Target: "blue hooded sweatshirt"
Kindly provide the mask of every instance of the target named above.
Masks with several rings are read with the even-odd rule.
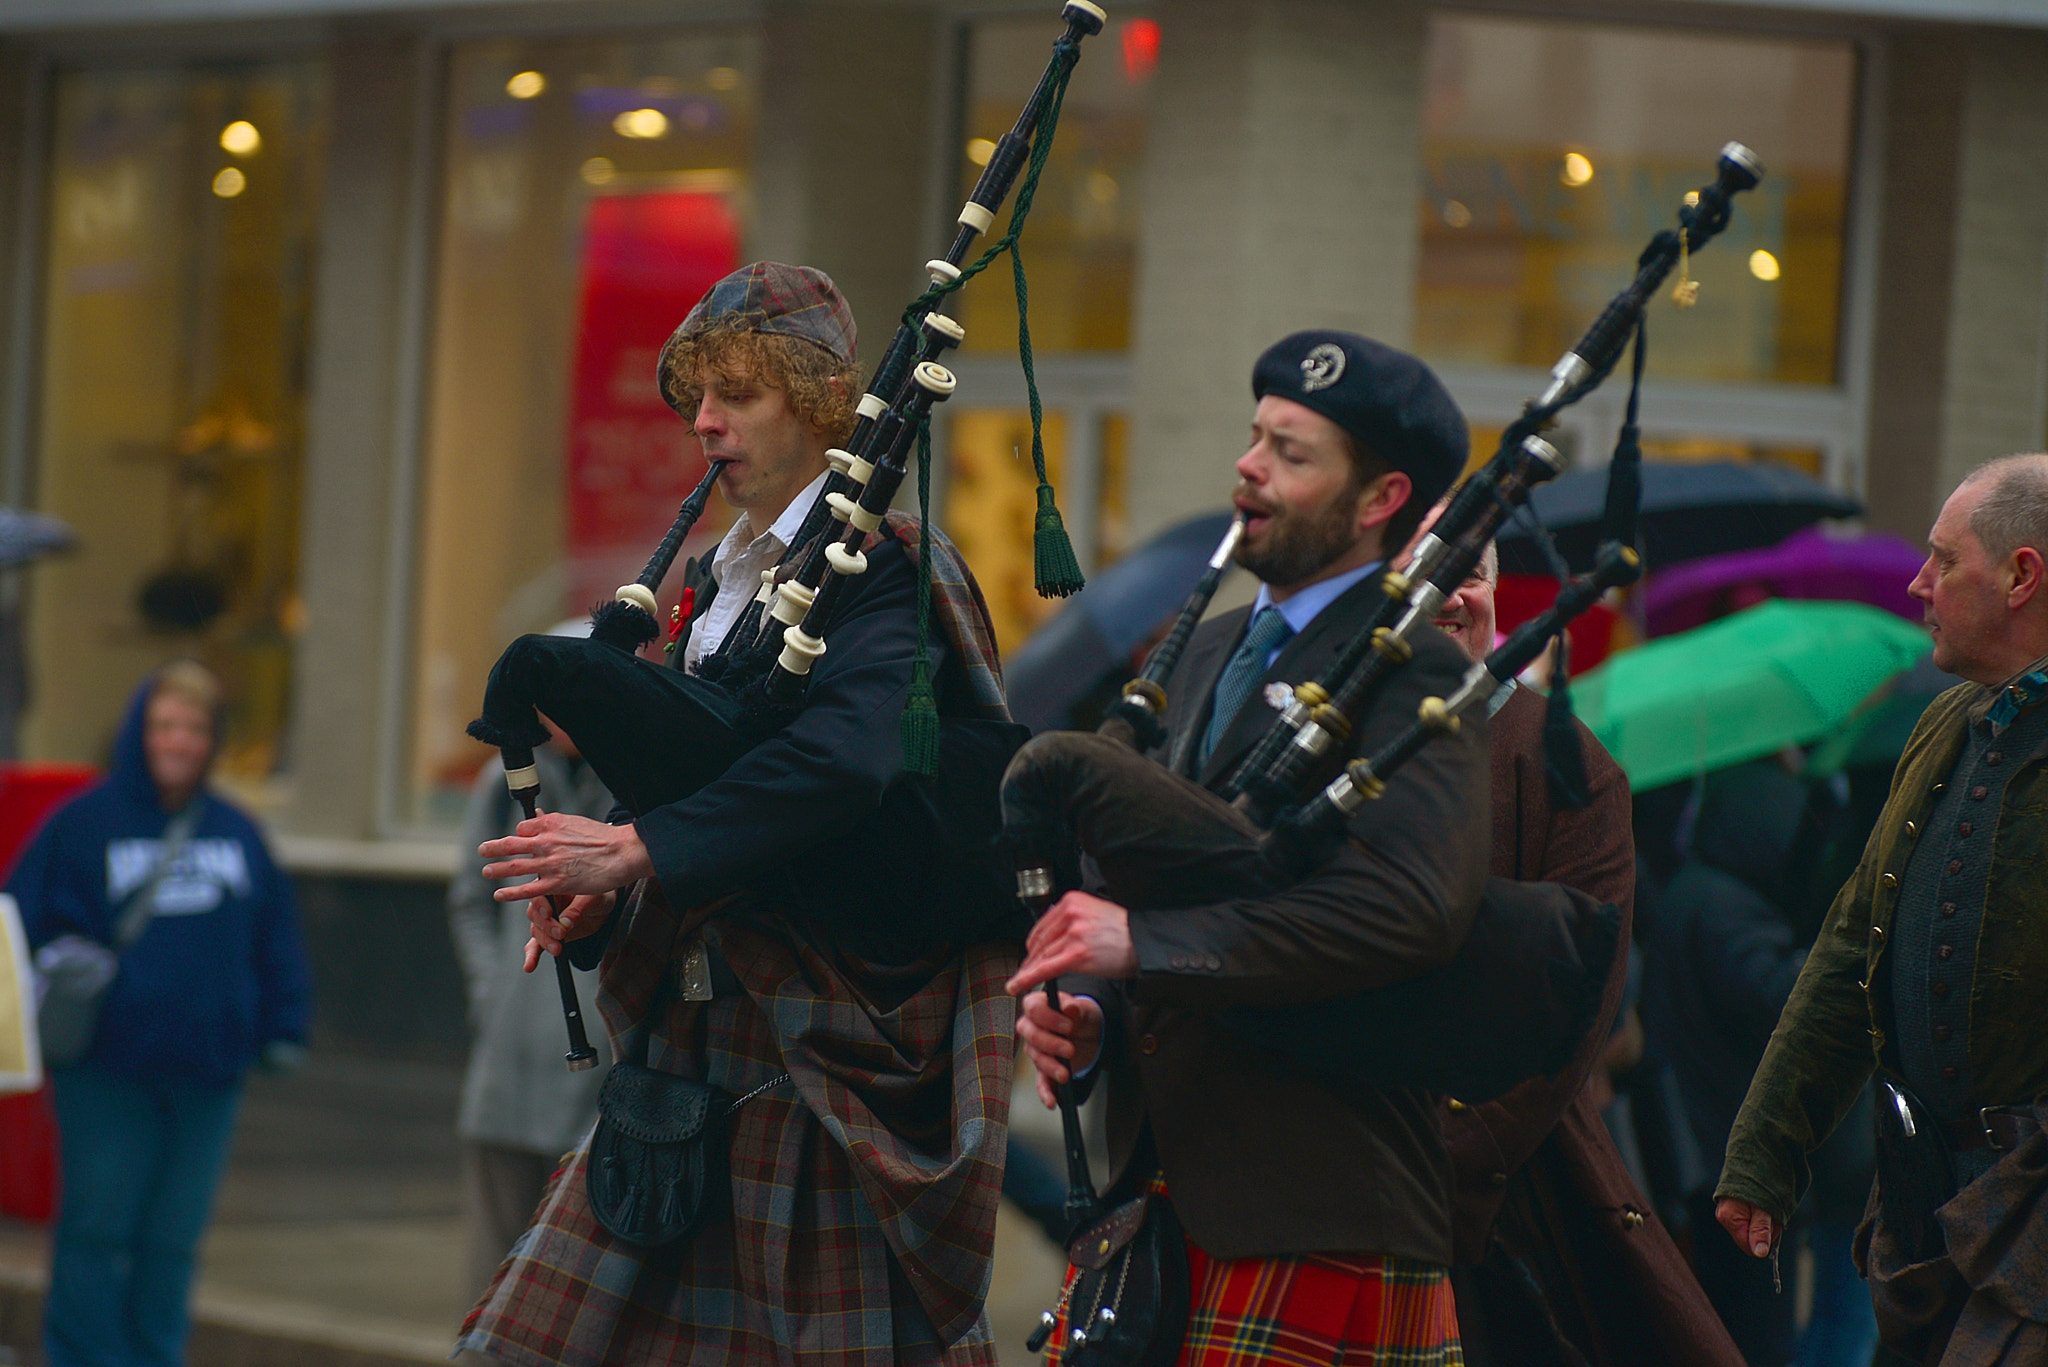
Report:
[[[309,1014],[309,971],[289,882],[276,865],[253,821],[221,797],[201,789],[202,813],[187,845],[153,890],[156,908],[141,936],[123,953],[83,1066],[144,1080],[171,1077],[222,1087],[236,1084],[267,1047],[275,1043],[304,1044]],[[123,902],[157,868],[169,820],[148,770],[143,744],[144,712],[150,685],[146,682],[129,706],[107,775],[53,811],[33,837],[6,885],[19,904],[32,950],[68,933],[111,944]]]

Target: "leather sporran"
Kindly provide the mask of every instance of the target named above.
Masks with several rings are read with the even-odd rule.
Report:
[[[1190,1275],[1184,1233],[1169,1201],[1160,1199],[1149,1183],[1137,1197],[1116,1206],[1069,1238],[1067,1250],[1074,1272],[1063,1291],[1059,1307],[1042,1321],[1048,1329],[1062,1312],[1066,1321],[1066,1340],[1057,1347],[1062,1367],[1172,1367],[1179,1357],[1190,1311]]]
[[[591,1143],[586,1175],[587,1197],[596,1221],[616,1238],[641,1246],[656,1247],[683,1241],[695,1234],[724,1199],[731,1097],[708,1084],[622,1060],[614,1063],[600,1089],[598,1119]]]

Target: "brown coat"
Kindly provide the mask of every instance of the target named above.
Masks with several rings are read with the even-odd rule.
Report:
[[[1231,1259],[1322,1251],[1378,1252],[1447,1266],[1450,1256],[1449,1166],[1437,1131],[1434,1093],[1337,1086],[1238,1039],[1217,1016],[1232,1005],[1288,1005],[1397,981],[1448,961],[1469,928],[1486,873],[1485,727],[1483,721],[1452,738],[1433,740],[1392,779],[1386,796],[1351,818],[1349,842],[1323,868],[1281,893],[1131,917],[1140,974],[1127,993],[1104,994],[1115,1031],[1107,1050],[1112,1168],[1122,1173],[1147,1120],[1177,1210],[1192,1241],[1214,1256]],[[1452,692],[1466,665],[1453,644],[1425,627],[1412,664],[1397,670],[1353,737],[1352,754],[1370,753],[1407,728],[1422,698]],[[1380,592],[1370,575],[1326,608],[1284,648],[1266,678],[1293,682],[1316,677],[1359,632]],[[1243,633],[1248,614],[1241,609],[1202,624],[1185,655],[1166,718],[1171,737],[1206,724],[1216,676]],[[1274,715],[1256,697],[1244,707],[1200,777],[1207,782],[1229,773]]]
[[[1494,1249],[1511,1249],[1538,1275],[1559,1328],[1589,1361],[1601,1364],[1676,1364],[1680,1367],[1741,1367],[1741,1359],[1676,1246],[1631,1178],[1583,1084],[1605,1043],[1621,998],[1627,954],[1618,953],[1593,1028],[1567,1066],[1555,1075],[1530,1080],[1494,1101],[1472,1106],[1449,1102],[1442,1120],[1456,1172],[1456,1244],[1459,1264],[1476,1266]],[[1591,801],[1578,811],[1552,805],[1541,742],[1546,703],[1527,689],[1517,689],[1494,717],[1492,737],[1492,873],[1502,878],[1567,883],[1615,905],[1622,913],[1622,947],[1626,947],[1635,890],[1629,790],[1623,773],[1583,724],[1575,721],[1586,761]],[[1456,1277],[1461,1325],[1473,1362],[1518,1360],[1485,1353],[1481,1277]]]

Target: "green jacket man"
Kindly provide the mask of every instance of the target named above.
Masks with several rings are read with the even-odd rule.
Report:
[[[1772,1253],[1808,1177],[1805,1155],[1833,1130],[1875,1068],[1887,1085],[1879,1100],[1901,1156],[1881,1164],[1875,1212],[1856,1243],[1886,1345],[1909,1360],[1944,1365],[2048,1361],[2048,1213],[2037,1213],[2048,1170],[2048,921],[2048,706],[2048,605],[2042,548],[2048,547],[2048,454],[2009,456],[1974,470],[1948,498],[1930,534],[1930,555],[1909,589],[1925,605],[1937,666],[1966,680],[1933,702],[1913,732],[1860,865],[1833,905],[1737,1116],[1717,1192],[1717,1217],[1739,1244],[1760,1257]],[[1940,1174],[1931,1189],[1908,1196],[1930,1171]]]

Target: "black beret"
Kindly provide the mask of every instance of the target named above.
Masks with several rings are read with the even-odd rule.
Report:
[[[1410,476],[1413,498],[1424,509],[1436,504],[1462,472],[1469,453],[1468,429],[1460,410],[1438,378],[1417,358],[1353,333],[1315,329],[1292,334],[1266,350],[1255,364],[1252,386],[1255,399],[1271,395],[1292,400],[1326,417],[1348,432],[1365,453]]]

